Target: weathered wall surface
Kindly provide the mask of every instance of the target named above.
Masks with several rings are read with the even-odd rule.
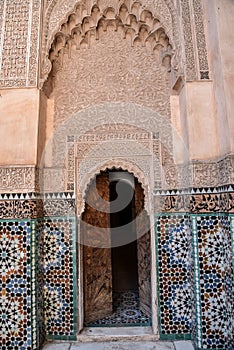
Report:
[[[232,67],[233,63],[231,46],[233,42],[232,22],[233,18],[233,3],[230,1],[216,1],[210,2],[205,0],[204,3],[206,30],[207,34],[209,57],[211,72],[211,78],[213,82],[214,102],[215,100],[213,113],[217,124],[217,139],[219,148],[218,151],[220,156],[230,153],[233,149],[233,131],[232,104],[233,99],[232,97],[233,91],[232,87],[233,83],[233,71]]]
[[[232,29],[234,24],[234,4],[231,0],[227,0],[223,1],[217,0],[216,8],[218,27],[219,40],[220,46],[220,51],[222,67],[224,84],[224,88],[226,104],[227,116],[228,124],[226,125],[226,129],[229,129],[230,141],[231,148],[230,151],[233,152],[234,150],[234,120],[233,116],[234,102],[234,91],[233,87],[234,83],[234,72],[233,67],[234,57],[234,53],[232,48],[234,40],[234,34]],[[226,137],[224,135],[223,139]]]
[[[0,105],[0,121],[1,125],[0,132],[1,143],[0,154],[0,164],[5,166],[16,165],[28,165],[35,166],[37,162],[38,125],[39,107],[39,91],[35,87],[30,89],[15,89],[1,90]]]

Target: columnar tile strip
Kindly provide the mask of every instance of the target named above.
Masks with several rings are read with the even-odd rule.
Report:
[[[159,294],[160,310],[160,319],[161,327],[160,331],[162,339],[183,339],[190,336],[191,332],[192,314],[192,308],[191,306],[193,298],[191,277],[192,277],[191,268],[192,270],[191,251],[191,236],[189,220],[187,214],[166,214],[158,217],[156,231],[157,229],[158,261]]]
[[[223,214],[220,218],[220,224],[222,228],[223,232],[223,245],[221,249],[222,260],[223,268],[223,283],[224,287],[223,287],[225,294],[225,308],[223,316],[225,320],[224,326],[225,325],[224,335],[225,337],[225,346],[227,350],[232,350],[234,346],[233,332],[234,318],[234,303],[233,299],[234,291],[234,280],[232,260],[233,257],[232,252],[232,246],[231,223],[231,219],[227,214]]]
[[[38,336],[37,329],[37,309],[36,302],[37,304],[36,295],[36,222],[34,219],[31,224],[31,306],[31,314],[32,334],[32,349],[36,349],[38,344],[37,343],[37,334]]]
[[[207,349],[216,348],[222,349],[230,343],[230,324],[231,314],[229,302],[232,285],[232,278],[230,269],[231,259],[230,249],[229,222],[227,218],[222,215],[203,214],[197,217],[197,231],[198,241],[199,261],[200,283],[202,322],[202,346]]]
[[[45,330],[45,321],[44,300],[44,283],[43,254],[43,248],[44,244],[42,240],[43,238],[43,231],[44,223],[43,219],[37,219],[36,235],[37,257],[37,264],[36,268],[37,274],[37,316],[38,332],[38,336],[39,348],[41,348],[43,344],[46,337]]]
[[[234,272],[234,215],[230,215],[231,224],[230,222],[231,231],[232,247],[232,258],[233,270]]]
[[[31,294],[32,285],[31,256],[31,222],[22,220],[0,220],[0,247],[1,269],[0,292],[0,338],[1,350],[16,349],[32,350],[32,334],[34,337],[34,325],[31,318],[31,312],[33,305]]]
[[[44,300],[45,322],[45,327],[48,340],[49,339],[56,339],[75,340],[76,336],[75,319],[76,313],[74,301],[76,292],[74,283],[75,279],[74,275],[75,273],[74,267],[76,263],[75,260],[75,252],[73,251],[74,219],[70,218],[46,218],[44,221],[43,237],[41,241],[42,247],[38,248],[43,256],[43,266],[45,278],[44,283]]]
[[[77,234],[76,230],[77,224],[75,217],[72,222],[72,244],[73,264],[73,310],[74,314],[73,318],[74,324],[73,322],[74,335],[78,334],[77,333],[78,319],[78,314],[79,310],[77,308],[77,276],[77,253],[76,255],[77,247]]]
[[[230,215],[230,229],[232,245],[232,263],[233,281],[233,293],[234,295],[234,215]],[[234,334],[234,306],[233,295],[232,296],[232,332],[230,333]],[[234,343],[234,340],[233,341]]]
[[[195,290],[196,310],[196,337],[195,341],[199,348],[203,347],[202,346],[202,332],[201,311],[201,304],[200,283],[199,262],[198,242],[197,235],[197,231],[196,218],[197,217],[193,216],[191,217],[192,225],[193,240],[194,258],[194,272]]]

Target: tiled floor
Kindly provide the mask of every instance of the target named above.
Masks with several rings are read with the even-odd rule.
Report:
[[[108,326],[108,327],[112,326],[119,327],[124,326],[122,327],[131,326],[147,326],[151,325],[151,318],[147,315],[140,309],[139,302],[139,296],[137,291],[129,290],[131,291],[119,291],[113,293],[113,314],[108,317],[106,317],[90,324],[86,324],[86,326],[91,327],[103,327]]]

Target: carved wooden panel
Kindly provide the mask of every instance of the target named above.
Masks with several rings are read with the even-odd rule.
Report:
[[[96,320],[107,316],[112,313],[112,271],[111,264],[110,231],[110,221],[108,212],[101,212],[102,204],[103,206],[102,200],[109,201],[109,180],[107,174],[104,174],[97,176],[96,181],[93,181],[89,189],[86,199],[86,208],[82,218],[82,234],[84,246],[84,252],[83,256],[84,262],[84,320],[86,324]],[[108,209],[109,205],[107,201],[106,211]]]
[[[138,251],[138,276],[139,290],[140,308],[149,315],[151,315],[151,259],[150,248],[151,250],[150,243],[150,232],[148,231],[142,236],[138,239],[138,243],[137,247]],[[146,214],[145,219],[149,220]]]
[[[149,229],[150,225],[149,218],[146,211],[144,209],[144,194],[140,184],[136,181],[135,190],[135,214],[137,219],[136,222],[137,235],[138,239],[137,244],[138,266],[138,278],[139,290],[140,308],[149,315],[151,314],[151,270],[150,237],[150,233]]]

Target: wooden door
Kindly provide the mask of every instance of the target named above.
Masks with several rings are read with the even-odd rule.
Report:
[[[83,247],[84,277],[84,323],[88,324],[105,317],[111,314],[113,306],[112,301],[112,278],[111,249],[110,226],[110,217],[109,213],[100,211],[103,203],[102,200],[109,202],[109,181],[108,174],[100,174],[90,186],[87,196],[87,201],[85,211],[82,218],[82,233],[84,248]]]
[[[150,222],[149,217],[144,209],[144,194],[140,184],[136,181],[135,190],[135,207],[137,238],[138,236],[137,243],[138,271],[139,298],[141,310],[145,312],[147,315],[151,316],[151,260],[150,227]]]

